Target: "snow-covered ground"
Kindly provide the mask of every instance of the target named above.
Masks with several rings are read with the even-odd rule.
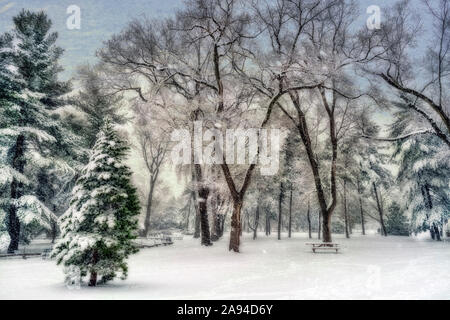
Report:
[[[116,280],[106,285],[94,288],[84,286],[70,289],[64,286],[62,269],[52,261],[39,258],[18,259],[0,259],[0,299],[450,299],[450,242],[436,242],[423,239],[414,239],[405,237],[355,236],[348,240],[336,234],[334,240],[344,246],[340,254],[331,253],[313,254],[305,243],[309,241],[304,234],[294,234],[293,238],[277,241],[274,234],[268,238],[262,235],[254,242],[249,234],[244,236],[241,254],[227,252],[227,238],[223,239],[211,247],[201,247],[198,240],[187,237],[171,246],[143,249],[130,259],[129,277],[126,281]]]

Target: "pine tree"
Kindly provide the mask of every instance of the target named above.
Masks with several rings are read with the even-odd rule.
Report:
[[[387,169],[389,158],[385,147],[374,141],[369,139],[360,139],[361,145],[356,159],[359,164],[359,171],[356,176],[358,192],[360,196],[364,192],[371,195],[375,202],[375,206],[378,212],[381,234],[387,236],[386,226],[384,220],[384,205],[382,197],[382,191],[386,192],[391,189],[393,178],[391,172]],[[359,127],[361,128],[363,135],[370,136],[377,136],[380,130],[378,126],[367,116],[367,113],[362,113],[359,117]],[[360,208],[362,211],[362,205],[360,202]]]
[[[78,70],[78,79],[81,85],[81,90],[75,98],[74,105],[84,113],[87,119],[82,123],[83,136],[86,140],[88,146],[91,147],[94,145],[98,131],[103,125],[107,118],[115,124],[123,124],[127,121],[127,117],[121,110],[123,109],[121,103],[122,95],[114,95],[106,92],[104,82],[101,75],[101,66],[96,66],[92,67],[88,65],[83,65]]]
[[[60,219],[61,223],[62,237],[55,247],[52,256],[57,258],[57,263],[69,267],[73,266],[79,268],[81,277],[85,277],[90,272],[89,286],[97,285],[97,277],[101,276],[101,282],[103,283],[116,277],[116,272],[120,273],[123,280],[127,275],[127,264],[125,260],[130,254],[137,252],[131,241],[136,238],[138,227],[138,217],[140,208],[135,188],[131,185],[131,171],[124,163],[128,148],[115,131],[110,122],[106,121],[98,135],[89,163],[85,166],[74,188],[70,207]]]
[[[396,157],[398,158],[400,166],[397,179],[401,185],[406,196],[404,206],[411,215],[412,228],[415,233],[429,230],[433,239],[440,240],[443,226],[449,218],[450,212],[450,183],[448,178],[450,174],[450,160],[448,149],[436,136],[430,135],[419,135],[421,136],[410,137],[407,141],[399,142],[397,146]]]
[[[41,180],[37,177],[38,173],[45,174],[52,174],[58,178],[54,190],[61,189],[61,185],[65,183],[67,176],[72,177],[78,162],[73,160],[80,156],[79,139],[66,125],[57,109],[66,103],[60,98],[71,89],[68,83],[58,81],[57,76],[61,69],[57,63],[63,51],[55,45],[57,33],[49,33],[52,23],[43,12],[34,13],[24,10],[14,18],[14,29],[0,37],[0,144],[0,192],[2,208],[7,212],[6,220],[10,241],[8,252],[13,252],[18,249],[19,239],[27,239],[25,226],[31,223],[38,224],[47,229],[52,229],[56,218],[52,208],[48,208],[51,198],[45,204],[37,194],[37,190],[42,190]]]
[[[424,132],[420,134],[409,135],[410,132],[415,132],[418,128],[428,126],[425,120],[410,113],[406,103],[397,103],[396,120],[393,124],[390,133],[391,137],[408,136],[404,139],[397,139],[394,155],[399,165],[397,180],[405,196],[400,206],[411,216],[411,231],[416,233],[429,230],[432,238],[437,240],[441,239],[444,224],[448,221],[450,214],[450,182],[448,178],[450,174],[450,151],[447,145],[436,135],[430,132]]]
[[[388,212],[389,210],[389,215],[387,216],[386,225],[387,233],[393,235],[409,236],[408,222],[407,218],[404,214],[401,207],[398,203],[394,201],[389,207]]]

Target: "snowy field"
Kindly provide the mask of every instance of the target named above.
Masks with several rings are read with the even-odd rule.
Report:
[[[338,235],[334,239],[344,247],[340,254],[330,253],[313,254],[305,243],[309,241],[304,234],[294,234],[293,238],[278,241],[275,234],[268,238],[263,235],[254,242],[249,235],[244,235],[241,254],[228,252],[226,237],[211,247],[200,247],[197,241],[188,236],[171,246],[143,249],[130,259],[129,277],[126,281],[116,280],[106,285],[93,288],[84,286],[70,289],[64,286],[62,268],[55,265],[55,262],[38,258],[20,259],[0,259],[0,299],[450,299],[450,242],[438,242],[404,237],[356,236],[348,240]]]

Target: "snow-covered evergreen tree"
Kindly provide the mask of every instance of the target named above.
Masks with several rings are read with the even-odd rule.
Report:
[[[386,220],[386,225],[387,233],[391,235],[395,235],[408,236],[409,234],[409,225],[408,220],[403,211],[400,205],[394,200],[389,207],[388,211],[389,213]]]
[[[131,172],[124,162],[128,148],[125,143],[118,135],[110,122],[106,121],[98,135],[89,163],[85,167],[75,186],[70,207],[60,219],[61,224],[62,236],[53,250],[52,256],[57,258],[57,264],[62,264],[67,267],[74,266],[79,268],[81,277],[85,277],[90,272],[89,286],[95,286],[97,282],[97,276],[101,276],[101,282],[103,283],[114,278],[118,271],[123,279],[127,276],[127,268],[126,257],[138,251],[131,242],[137,236],[140,207],[136,191],[130,182]]]
[[[394,115],[396,119],[391,128],[390,135],[395,142],[394,159],[398,162],[399,168],[397,181],[404,195],[400,204],[411,219],[411,231],[416,233],[429,230],[433,239],[440,240],[443,233],[443,227],[450,217],[450,182],[448,178],[450,174],[450,150],[447,144],[431,130],[426,129],[429,123],[422,118],[409,112],[408,99],[403,97],[404,102],[394,104],[397,108]]]
[[[123,109],[121,103],[122,95],[114,94],[109,93],[104,79],[102,79],[102,71],[100,66],[96,66],[92,67],[88,65],[84,65],[78,69],[77,79],[80,83],[81,87],[80,91],[74,100],[75,106],[83,112],[87,121],[84,121],[81,126],[83,133],[83,137],[87,140],[87,144],[90,148],[94,145],[97,134],[107,118],[114,123],[119,124],[123,124],[128,120],[127,116],[123,113]]]
[[[380,234],[387,236],[385,221],[385,202],[389,202],[389,199],[383,199],[383,193],[387,194],[392,188],[393,177],[391,172],[388,168],[390,155],[386,147],[371,139],[360,139],[361,144],[356,159],[359,164],[359,171],[356,178],[358,191],[360,194],[365,193],[373,199],[375,208],[378,213],[378,220],[380,224]],[[364,136],[378,136],[380,129],[367,115],[367,113],[361,113],[359,121],[359,126]]]
[[[19,240],[27,237],[24,226],[32,223],[48,229],[53,229],[56,217],[48,207],[50,197],[45,204],[37,194],[37,190],[41,190],[41,180],[37,178],[37,173],[46,174],[55,173],[59,179],[53,189],[61,189],[61,183],[74,175],[74,160],[78,155],[78,138],[65,124],[57,109],[65,104],[61,97],[69,91],[68,83],[58,81],[57,76],[61,69],[57,63],[63,51],[55,45],[57,33],[49,33],[51,22],[43,12],[35,13],[23,10],[18,16],[14,17],[14,27],[12,31],[1,36],[0,41],[0,177],[0,193],[2,209],[7,213],[6,222],[10,240],[8,252],[13,252],[18,249]]]
[[[442,141],[432,134],[425,134],[409,137],[408,140],[399,142],[395,154],[400,164],[398,177],[398,181],[401,186],[405,196],[404,206],[408,211],[411,217],[412,231],[419,232],[430,230],[432,238],[440,240],[443,230],[443,226],[448,221],[450,214],[450,182],[448,178],[450,175],[450,153],[447,147]]]

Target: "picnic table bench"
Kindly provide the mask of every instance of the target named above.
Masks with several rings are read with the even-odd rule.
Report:
[[[340,245],[336,243],[327,243],[321,242],[319,243],[306,243],[306,245],[310,245],[312,249],[313,252],[316,253],[316,250],[322,250],[326,251],[328,250],[335,251],[337,254],[340,247]]]

